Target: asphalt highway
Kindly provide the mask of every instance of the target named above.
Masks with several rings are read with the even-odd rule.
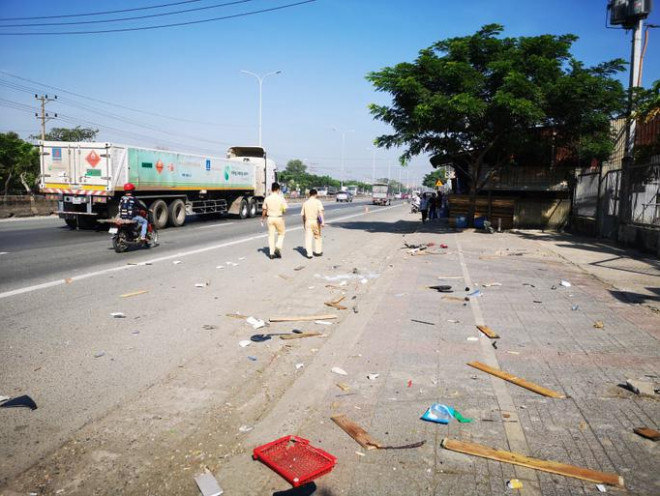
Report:
[[[131,250],[122,254],[116,254],[112,248],[111,238],[106,229],[92,230],[72,230],[65,225],[63,220],[54,217],[0,221],[0,291],[0,295],[5,292],[43,283],[56,279],[65,279],[94,270],[102,270],[117,264],[125,265],[128,261],[137,263],[212,243],[218,243],[249,236],[256,236],[265,232],[258,218],[241,220],[234,216],[228,216],[221,219],[205,217],[191,216],[182,228],[169,228],[159,231],[159,245],[151,250],[143,249]],[[364,200],[347,203],[324,202],[328,220],[347,213],[361,211],[368,202]],[[300,204],[291,204],[286,216],[288,227],[299,226]]]

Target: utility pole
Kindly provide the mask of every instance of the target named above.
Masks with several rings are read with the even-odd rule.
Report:
[[[35,98],[41,102],[41,113],[35,113],[35,117],[41,120],[41,140],[45,142],[46,126],[46,122],[53,119],[58,117],[57,112],[52,116],[45,112],[45,108],[46,104],[51,102],[57,100],[57,96],[55,94],[52,99],[47,95],[41,95],[35,94]]]

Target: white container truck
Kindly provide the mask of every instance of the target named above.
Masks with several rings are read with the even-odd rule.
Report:
[[[372,186],[372,203],[375,205],[390,205],[392,197],[390,189],[389,184],[385,183],[374,183]]]
[[[40,189],[47,197],[58,201],[58,214],[70,227],[93,228],[99,219],[116,217],[124,183],[130,182],[135,185],[135,196],[147,204],[157,228],[182,226],[188,214],[236,214],[241,218],[254,217],[260,211],[264,198],[276,176],[276,166],[261,147],[231,147],[224,158],[189,154],[108,143],[90,142],[62,142],[44,141],[40,143],[41,155]]]

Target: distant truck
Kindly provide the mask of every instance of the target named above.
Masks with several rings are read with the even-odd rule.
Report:
[[[224,158],[198,155],[98,142],[66,142],[44,141],[40,143],[41,159],[40,190],[47,198],[58,201],[58,214],[71,228],[94,228],[98,220],[115,217],[118,211],[118,203],[123,194],[123,185],[128,182],[135,184],[135,196],[147,204],[157,228],[182,226],[189,214],[236,214],[241,218],[254,217],[261,209],[265,195],[276,176],[276,166],[261,147],[231,147]]]
[[[372,203],[375,205],[391,205],[391,194],[389,186],[387,183],[374,183],[372,187]]]

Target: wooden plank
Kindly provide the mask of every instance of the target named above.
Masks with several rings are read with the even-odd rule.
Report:
[[[441,444],[445,449],[498,461],[522,466],[533,469],[579,479],[595,483],[601,483],[622,488],[624,487],[624,481],[622,477],[617,474],[602,472],[571,465],[558,462],[544,460],[532,458],[517,453],[494,449],[474,443],[460,441],[444,438]]]
[[[500,337],[497,333],[487,326],[485,325],[477,325],[476,327],[484,334],[488,337],[492,339],[499,339]]]
[[[358,425],[350,420],[345,414],[339,414],[337,415],[331,416],[331,419],[361,446],[368,450],[378,449],[382,446],[378,441],[374,439],[363,429]]]
[[[120,295],[120,297],[125,298],[131,297],[143,294],[148,293],[148,290],[140,290],[138,291],[127,293]]]
[[[304,333],[297,334],[293,334],[281,335],[279,339],[288,340],[302,338],[319,336],[324,335],[320,332],[302,332]]]
[[[653,441],[660,441],[660,433],[656,430],[650,428],[644,427],[633,428],[634,432],[639,435]]]
[[[441,297],[443,298],[441,299],[445,300],[459,302],[464,302],[466,301],[464,297],[463,298],[454,296],[445,296],[447,295]]]
[[[322,315],[299,316],[295,316],[273,317],[269,318],[269,322],[277,322],[300,321],[306,321],[323,320],[336,319],[338,315],[332,314],[320,314]]]
[[[498,369],[489,366],[480,362],[469,362],[468,365],[500,378],[507,381],[534,392],[548,397],[557,398],[566,398],[562,394],[518,377]]]

